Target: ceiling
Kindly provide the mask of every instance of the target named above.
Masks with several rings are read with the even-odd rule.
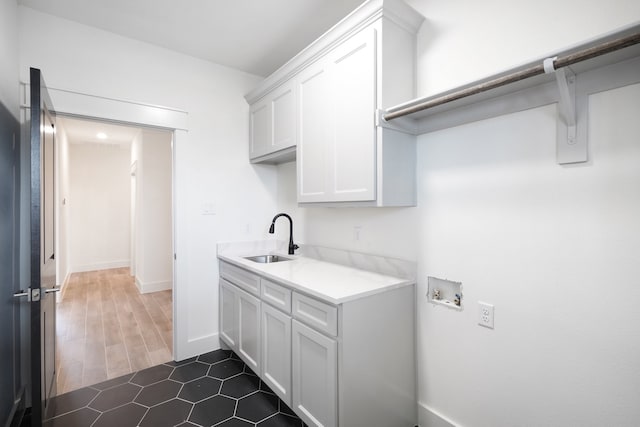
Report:
[[[116,145],[128,148],[140,130],[140,128],[114,124],[97,121],[72,118],[70,117],[58,116],[55,121],[62,126],[70,144],[81,144],[88,143]],[[106,138],[98,138],[97,133],[104,133]]]
[[[261,76],[269,75],[362,3],[362,0],[126,0],[18,0],[21,4],[46,13],[128,37],[150,43],[192,56]]]

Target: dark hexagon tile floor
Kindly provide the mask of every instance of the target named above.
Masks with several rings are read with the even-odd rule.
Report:
[[[52,398],[50,406],[50,418],[44,422],[44,427],[92,427],[111,426],[126,427],[147,426],[160,427],[164,426],[221,427],[307,427],[232,351],[218,350],[179,362],[169,362]]]

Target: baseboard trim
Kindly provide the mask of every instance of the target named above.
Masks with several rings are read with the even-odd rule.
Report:
[[[70,273],[83,272],[102,270],[118,268],[130,267],[130,260],[122,260],[118,261],[103,262],[92,264],[88,264],[77,266],[72,267]]]
[[[172,280],[165,281],[151,282],[143,282],[136,276],[135,281],[136,286],[141,294],[149,293],[167,290],[171,290],[173,288],[173,284]]]
[[[451,420],[435,410],[429,407],[425,404],[421,402],[418,403],[419,415],[419,427],[461,427],[455,423]]]
[[[60,303],[64,299],[67,287],[68,284],[72,273],[68,271],[66,276],[62,282],[60,286],[61,291],[57,293],[56,300],[56,302]]]
[[[178,361],[184,360],[195,356],[213,351],[221,348],[219,338],[219,334],[215,333],[210,335],[191,339],[182,342],[178,341],[174,350],[174,356],[177,362]]]

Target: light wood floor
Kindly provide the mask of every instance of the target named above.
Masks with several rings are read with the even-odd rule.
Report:
[[[172,294],[170,290],[144,294],[140,294],[127,268],[120,268],[82,273],[74,273],[65,287],[61,302],[57,304],[57,383],[58,395],[89,385],[172,360]]]

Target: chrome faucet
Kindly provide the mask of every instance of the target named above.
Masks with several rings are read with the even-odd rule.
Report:
[[[299,248],[299,246],[293,243],[293,222],[291,218],[288,214],[282,213],[278,213],[273,219],[269,229],[269,234],[274,234],[275,222],[278,218],[282,216],[286,217],[289,221],[290,225],[290,232],[289,241],[288,254],[293,256],[294,250]]]

